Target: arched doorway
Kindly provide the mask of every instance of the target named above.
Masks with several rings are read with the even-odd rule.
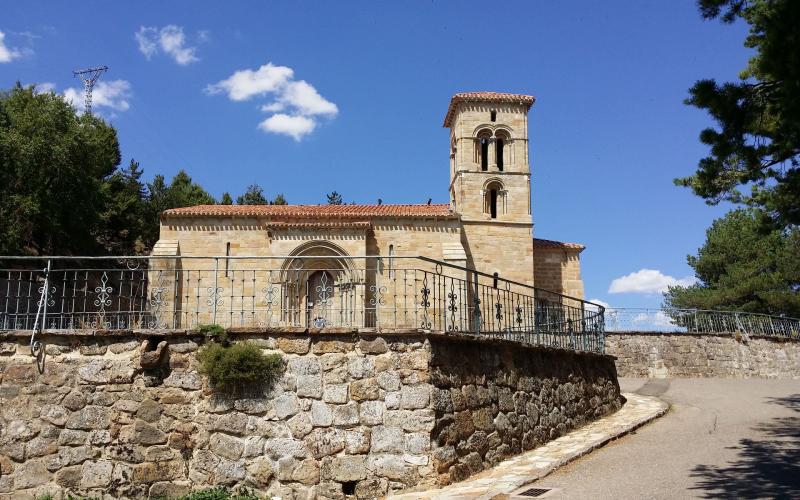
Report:
[[[315,241],[303,244],[296,248],[285,261],[281,273],[281,281],[283,285],[283,317],[288,324],[313,328],[348,326],[358,326],[362,322],[359,313],[363,300],[364,278],[363,270],[357,269],[353,261],[344,250],[332,243],[324,241]]]
[[[335,287],[335,281],[333,275],[327,270],[319,270],[311,273],[308,277],[306,283],[306,325],[318,328],[329,326],[331,313],[330,308],[337,303],[336,298],[336,292],[342,293],[338,286]]]

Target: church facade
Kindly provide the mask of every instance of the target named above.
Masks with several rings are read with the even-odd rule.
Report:
[[[498,276],[509,280],[577,298],[584,298],[579,262],[583,245],[534,238],[531,205],[531,175],[527,116],[534,101],[533,96],[490,92],[458,93],[451,100],[443,123],[450,131],[449,154],[449,204],[393,205],[205,205],[166,210],[161,217],[160,239],[153,250],[153,256],[182,257],[180,261],[164,259],[151,268],[166,270],[199,268],[209,271],[211,264],[194,257],[225,256],[214,262],[214,294],[231,275],[231,291],[242,278],[241,289],[231,296],[231,307],[238,296],[243,308],[247,288],[252,280],[253,308],[270,284],[275,284],[282,310],[306,311],[313,301],[302,290],[331,289],[342,305],[347,300],[365,303],[398,299],[397,290],[410,287],[410,257],[420,256]],[[173,283],[176,308],[188,309],[194,299],[200,309],[201,297]],[[363,283],[364,290],[347,299],[353,280]],[[242,256],[262,257],[261,261]]]

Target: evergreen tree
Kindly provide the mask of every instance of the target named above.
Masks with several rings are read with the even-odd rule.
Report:
[[[208,205],[215,204],[215,199],[197,183],[193,182],[191,178],[184,170],[180,170],[167,186],[164,176],[159,174],[155,176],[152,182],[148,184],[147,212],[147,219],[142,239],[145,247],[150,248],[158,240],[160,216],[164,210],[196,205]]]
[[[139,167],[139,163],[132,159],[125,169],[114,172],[101,188],[105,198],[105,208],[101,215],[102,226],[99,231],[98,238],[106,253],[121,255],[139,254],[149,250],[149,246],[144,239],[144,235],[147,231],[147,189],[141,179],[143,173]]]
[[[329,205],[342,205],[343,201],[342,196],[336,191],[334,191],[326,195],[327,197],[327,201]]]
[[[263,193],[263,189],[257,184],[251,184],[243,195],[237,197],[236,203],[239,205],[267,205],[269,202]]]
[[[287,201],[282,193],[280,193],[276,195],[276,197],[272,200],[271,204],[274,205],[288,205]]]
[[[670,287],[665,296],[667,307],[727,310],[733,310],[800,317],[800,229],[794,228],[784,230],[774,229],[766,231],[760,222],[763,215],[752,209],[739,209],[715,221],[707,231],[706,241],[695,256],[687,256],[688,263],[694,270],[699,282],[691,287]]]
[[[701,16],[707,19],[719,18],[727,24],[742,18],[751,29],[743,45],[755,51],[738,82],[718,84],[714,79],[699,80],[691,89],[687,104],[706,110],[718,124],[718,129],[710,128],[701,131],[700,140],[710,147],[710,155],[701,160],[694,175],[675,180],[676,184],[688,187],[712,205],[724,200],[760,208],[765,218],[779,228],[800,224],[800,2],[793,0],[699,0]]]
[[[110,246],[111,233],[119,233],[124,222],[106,204],[117,187],[126,192],[124,204],[130,203],[128,196],[136,190],[136,175],[133,171],[114,177],[121,159],[116,130],[98,117],[86,114],[79,116],[74,108],[55,93],[35,93],[33,87],[23,88],[19,83],[10,90],[0,92],[0,185],[4,191],[0,199],[0,254],[95,254]],[[109,229],[102,226],[110,220],[116,227]],[[130,234],[123,237],[129,241]]]
[[[222,205],[232,205],[233,201],[231,196],[228,192],[224,192],[221,198],[220,203]]]

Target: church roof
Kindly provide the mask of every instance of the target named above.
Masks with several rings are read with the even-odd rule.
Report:
[[[457,104],[461,102],[493,102],[526,104],[528,109],[534,104],[535,97],[530,95],[482,91],[480,92],[467,92],[455,94],[451,99],[444,121],[443,127],[450,127],[455,114]]]
[[[315,219],[319,218],[334,219],[357,219],[362,220],[366,217],[455,217],[448,204],[412,204],[392,205],[388,204],[374,205],[343,205],[200,205],[166,210],[161,215],[166,218],[181,217],[212,216],[217,217],[265,217],[279,219]]]
[[[581,251],[585,249],[584,245],[576,243],[563,242],[552,240],[543,239],[537,238],[533,238],[534,248],[561,249],[566,249],[577,250]]]

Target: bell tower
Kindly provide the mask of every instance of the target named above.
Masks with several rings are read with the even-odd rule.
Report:
[[[477,269],[484,272],[504,271],[505,277],[532,284],[533,280],[531,193],[531,176],[528,149],[528,112],[536,99],[528,95],[490,92],[458,93],[452,97],[443,125],[450,129],[450,199],[452,209],[462,217],[462,242],[468,250]],[[514,269],[514,276],[508,276],[508,269]]]

